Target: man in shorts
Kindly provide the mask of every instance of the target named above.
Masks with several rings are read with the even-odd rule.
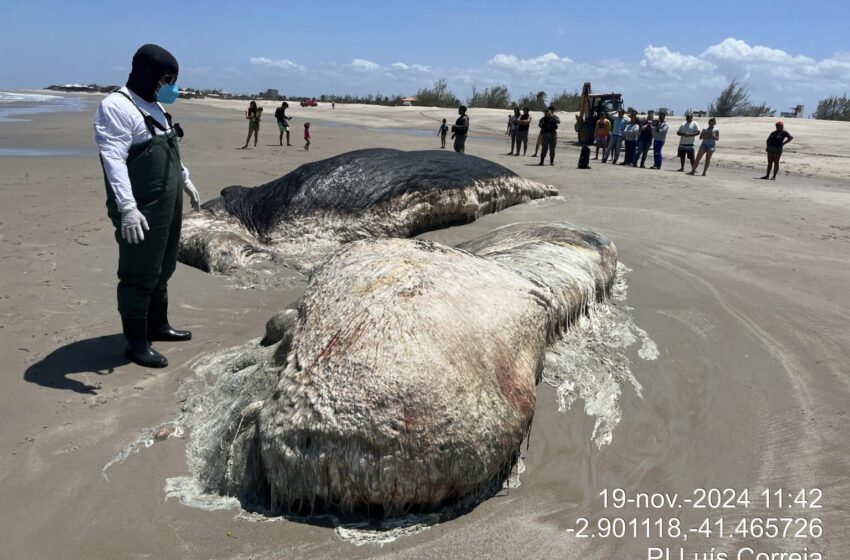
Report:
[[[700,135],[700,127],[698,123],[693,120],[693,114],[689,109],[685,114],[685,122],[680,125],[677,134],[680,137],[678,149],[678,156],[680,160],[680,167],[677,171],[684,172],[684,167],[685,157],[687,157],[693,168],[695,158],[694,153],[694,145],[696,137]]]
[[[287,146],[291,146],[290,139],[290,132],[289,121],[292,118],[286,116],[286,110],[288,107],[288,102],[283,102],[279,108],[275,112],[275,116],[280,133],[279,138],[280,145],[283,146],[283,136],[286,134]]]

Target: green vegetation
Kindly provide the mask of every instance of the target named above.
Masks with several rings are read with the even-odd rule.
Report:
[[[551,104],[559,111],[575,112],[580,110],[581,104],[581,93],[577,90],[570,92],[564,91],[551,98]]]
[[[517,99],[515,103],[520,108],[528,106],[531,111],[538,111],[542,112],[546,110],[547,106],[547,97],[546,93],[542,91],[535,92],[531,92]]]
[[[484,108],[491,108],[502,109],[511,107],[509,89],[505,86],[495,86],[490,88],[486,88],[482,91],[478,91],[474,86],[472,96],[467,100],[467,105],[471,107]]]
[[[443,79],[438,79],[432,88],[421,88],[416,94],[416,105],[422,106],[445,107],[455,107],[460,104],[454,93],[448,89],[447,82]]]
[[[401,102],[401,96],[397,95],[387,96],[383,95],[379,92],[363,96],[349,95],[337,95],[325,94],[319,97],[319,101],[330,102],[356,104],[365,104],[390,106],[399,105]],[[288,100],[299,100],[302,98],[294,97],[289,97]]]
[[[846,93],[841,96],[831,96],[820,100],[814,113],[812,118],[826,120],[850,121],[850,101]]]
[[[750,102],[748,92],[745,86],[738,83],[736,79],[732,81],[709,106],[708,111],[709,114],[716,117],[736,117],[741,116],[754,117],[773,116],[776,110],[763,103],[760,105],[754,105]]]

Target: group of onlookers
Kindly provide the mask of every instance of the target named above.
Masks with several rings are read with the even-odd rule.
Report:
[[[596,133],[595,137],[596,153],[595,159],[599,159],[600,148],[603,153],[601,161],[605,164],[610,157],[613,164],[617,164],[624,144],[624,158],[620,165],[645,168],[645,162],[651,146],[654,154],[652,169],[660,169],[663,160],[662,149],[666,141],[669,129],[669,124],[666,120],[666,113],[660,112],[657,121],[649,118],[639,119],[636,113],[630,113],[627,117],[624,110],[620,109],[611,121],[605,112],[601,112],[596,121]],[[692,131],[688,128],[688,138],[692,138]],[[691,151],[694,145],[691,139]]]
[[[653,153],[652,169],[661,169],[663,159],[662,150],[666,142],[669,128],[665,112],[659,112],[658,119],[644,118],[640,120],[634,111],[627,116],[623,109],[618,109],[616,117],[611,118],[601,109],[594,121],[582,124],[582,129],[592,133],[592,143],[596,148],[595,160],[602,154],[601,162],[617,164],[622,151],[624,156],[621,165],[643,168],[651,146]],[[679,138],[677,153],[680,163],[679,172],[685,171],[685,158],[690,162],[689,174],[694,176],[701,161],[705,158],[702,174],[705,176],[720,137],[715,118],[710,118],[707,127],[703,128],[693,120],[693,113],[688,110],[676,133]],[[548,154],[550,166],[554,164],[558,128],[561,122],[550,105],[538,123],[539,132],[533,156],[537,157],[541,149],[539,165],[543,165]],[[529,132],[532,120],[528,106],[521,108],[515,107],[508,119],[506,133],[511,140],[510,156],[527,155]],[[777,121],[775,130],[769,135],[766,146],[768,165],[766,173],[761,179],[776,179],[783,147],[794,138],[784,129],[784,122]],[[459,117],[451,128],[455,152],[464,153],[466,140],[469,130],[469,119],[466,106],[461,105],[458,110]],[[249,131],[243,149],[247,148],[252,136],[256,147],[263,109],[252,100],[244,115],[249,123]],[[279,141],[282,147],[285,134],[287,146],[291,146],[289,121],[293,118],[286,115],[287,101],[274,111],[280,134]],[[589,168],[588,134],[579,140],[583,145],[579,168]],[[441,137],[441,148],[445,148],[449,128],[444,118],[437,134]],[[305,151],[310,147],[310,122],[304,124]],[[697,151],[694,147],[698,138],[701,142]]]
[[[258,107],[256,101],[251,101],[248,108],[245,112],[245,117],[248,121],[249,129],[245,144],[241,149],[247,149],[252,136],[253,136],[253,147],[256,148],[262,115],[263,107]],[[282,102],[281,106],[276,109],[275,116],[279,131],[279,142],[282,147],[284,134],[286,138],[286,145],[291,147],[290,138],[290,125],[289,121],[293,118],[286,115],[286,111],[289,106],[287,102]],[[305,150],[309,150],[310,142],[310,122],[304,122],[304,130]]]
[[[537,157],[541,149],[539,165],[543,166],[548,153],[550,165],[554,165],[555,152],[557,141],[557,130],[560,124],[560,119],[555,113],[555,106],[549,106],[543,116],[538,122],[539,132],[536,143],[533,157]],[[529,107],[524,106],[521,114],[519,108],[515,106],[513,114],[509,116],[505,134],[510,136],[511,142],[511,150],[507,155],[520,156],[520,147],[522,147],[523,155],[527,155],[528,139],[529,131],[532,120]]]
[[[623,165],[644,168],[647,155],[651,145],[654,155],[652,169],[660,169],[663,161],[662,149],[666,142],[669,126],[666,120],[666,113],[660,112],[656,121],[649,118],[639,119],[635,112],[626,116],[624,110],[620,109],[612,120],[604,110],[600,112],[595,122],[595,137],[596,155],[594,159],[599,159],[599,152],[602,151],[601,163],[606,163],[610,156],[613,164],[617,164],[621,150],[621,144],[625,145]],[[688,174],[694,175],[701,161],[705,158],[702,175],[706,175],[720,136],[715,117],[710,117],[707,127],[703,128],[693,120],[693,113],[689,110],[685,114],[685,120],[676,131],[679,138],[677,153],[680,163],[679,172],[685,171],[685,158],[691,163]],[[783,146],[794,138],[784,129],[784,122],[778,121],[775,125],[777,129],[768,136],[767,143],[768,169],[763,179],[775,179],[778,169]],[[702,142],[695,154],[695,143],[698,138]]]

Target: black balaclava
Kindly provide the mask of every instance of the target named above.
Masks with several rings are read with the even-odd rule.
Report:
[[[177,74],[179,70],[178,62],[172,54],[158,45],[146,44],[139,48],[134,55],[132,61],[132,69],[127,81],[126,86],[143,99],[149,102],[154,102],[160,79],[166,74]]]

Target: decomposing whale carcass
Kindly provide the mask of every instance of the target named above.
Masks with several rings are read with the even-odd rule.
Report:
[[[261,268],[272,262],[304,271],[340,245],[357,239],[383,237],[410,237],[427,230],[458,223],[470,222],[482,215],[533,199],[558,195],[552,187],[521,178],[505,167],[481,158],[442,151],[404,151],[389,149],[363,149],[304,165],[274,181],[255,188],[235,186],[224,188],[220,197],[207,202],[201,212],[189,214],[184,219],[178,257],[181,262],[209,272],[229,273],[254,267]]]
[[[564,224],[515,224],[466,244],[466,251],[420,240],[394,239],[362,240],[347,244],[315,267],[297,310],[282,311],[270,322],[264,339],[206,360],[205,375],[216,374],[214,386],[193,407],[199,410],[188,455],[197,481],[204,492],[225,494],[276,512],[340,512],[393,516],[412,509],[427,510],[494,486],[508,471],[530,426],[545,349],[584,308],[609,294],[616,272],[616,248],[602,235]]]

